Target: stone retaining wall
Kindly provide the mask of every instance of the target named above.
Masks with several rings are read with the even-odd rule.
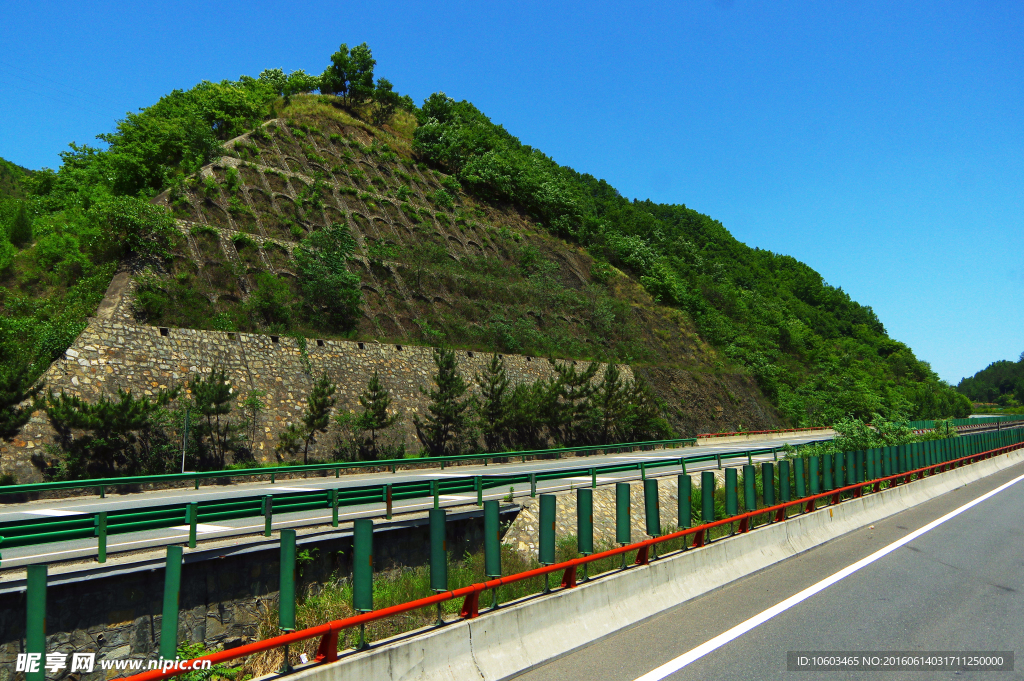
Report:
[[[403,423],[395,430],[396,444],[403,443],[410,449],[418,449],[412,422],[413,415],[424,412],[430,400],[420,393],[419,386],[429,386],[436,370],[430,347],[333,340],[307,339],[305,360],[298,341],[291,337],[143,326],[127,323],[123,315],[113,314],[108,318],[93,318],[61,359],[55,362],[43,376],[47,389],[93,400],[104,394],[116,395],[118,387],[143,396],[187,382],[190,376],[223,368],[241,401],[252,389],[266,390],[266,410],[261,416],[254,454],[259,461],[273,460],[279,433],[302,415],[314,379],[324,371],[337,386],[335,409],[359,413],[358,397],[376,370],[391,393],[394,407],[404,415]],[[24,483],[42,480],[30,458],[52,442],[54,433],[43,412],[37,412],[18,436],[9,441],[0,440],[0,468]],[[512,384],[550,378],[555,372],[548,359],[518,355],[502,356]],[[483,372],[490,360],[490,354],[456,350],[460,372],[475,391],[474,374]],[[334,442],[329,433],[318,445],[324,454]],[[624,378],[633,378],[629,366],[622,366]]]

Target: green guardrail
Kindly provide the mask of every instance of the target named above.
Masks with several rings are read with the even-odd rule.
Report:
[[[735,452],[702,454],[691,457],[675,457],[545,471],[467,476],[309,491],[286,492],[273,495],[263,493],[223,500],[178,503],[71,517],[48,517],[0,523],[0,549],[95,537],[149,530],[242,518],[319,509],[334,510],[332,524],[337,525],[337,508],[361,504],[473,492],[481,499],[484,490],[529,483],[534,492],[536,482],[589,476],[595,485],[598,475],[636,470],[644,479],[649,470],[678,466],[684,472],[687,463],[717,461],[719,468],[729,459],[745,459],[748,464],[753,456],[771,453],[777,458],[779,448],[762,448]],[[1014,428],[885,448],[888,457],[909,469],[1024,442],[1024,429]],[[848,463],[864,452],[848,452],[835,456],[837,482],[840,471],[849,467]],[[269,511],[264,504],[268,497],[270,501]],[[193,530],[189,544],[195,544]],[[795,448],[814,444],[808,441]],[[194,504],[197,513],[189,513]]]
[[[679,438],[663,440],[554,448],[548,449],[450,456],[351,462],[338,462],[245,469],[194,472],[111,478],[100,478],[83,481],[63,481],[0,486],[0,495],[17,494],[74,489],[98,490],[101,497],[105,497],[106,490],[113,487],[142,485],[163,482],[193,482],[197,490],[201,480],[270,476],[272,483],[278,474],[331,471],[338,477],[341,470],[355,468],[387,468],[394,474],[399,467],[414,468],[438,463],[443,471],[446,464],[473,461],[493,462],[498,459],[521,459],[524,464],[528,459],[564,454],[589,455],[599,453],[620,453],[625,450],[641,451],[678,446],[696,445],[697,438]]]
[[[0,523],[0,549],[87,538],[180,526],[267,515],[263,500],[270,496],[272,513],[285,513],[319,509],[327,510],[367,503],[387,503],[389,490],[392,500],[398,500],[457,494],[513,485],[584,476],[591,476],[635,470],[643,477],[648,470],[669,466],[680,466],[684,471],[686,462],[718,461],[720,468],[723,460],[741,458],[749,460],[752,456],[771,453],[777,456],[779,448],[763,448],[738,452],[701,454],[696,456],[578,467],[529,473],[465,476],[388,484],[375,484],[324,490],[287,492],[269,495],[264,492],[228,500],[214,500],[157,505],[119,512],[106,512],[101,528],[98,514],[69,517],[46,517]],[[190,516],[190,508],[194,503],[198,511]]]

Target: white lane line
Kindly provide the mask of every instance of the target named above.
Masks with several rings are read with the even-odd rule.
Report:
[[[35,515],[57,517],[81,515],[85,515],[85,512],[63,510],[51,509],[41,509],[39,510],[34,510],[24,511],[24,513]]]
[[[294,492],[315,491],[324,491],[324,488],[302,487],[269,487],[264,489],[271,490],[289,492],[296,491]]]
[[[822,580],[789,598],[735,626],[729,630],[638,678],[636,681],[659,681],[680,670],[695,661],[732,641],[767,621],[885,556],[944,523],[1024,479],[1022,475],[979,497],[851,565]]]

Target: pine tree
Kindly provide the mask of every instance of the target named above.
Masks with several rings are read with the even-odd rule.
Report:
[[[308,399],[308,405],[304,413],[302,420],[304,427],[303,434],[304,444],[304,464],[308,462],[308,452],[310,444],[315,442],[316,434],[326,432],[330,419],[330,412],[336,402],[333,396],[337,387],[330,381],[326,373],[323,373],[314,385]]]
[[[230,445],[236,427],[226,418],[222,421],[221,417],[230,414],[231,410],[232,387],[226,376],[226,372],[221,369],[213,369],[206,377],[195,376],[189,383],[189,388],[192,393],[195,408],[205,418],[205,422],[197,425],[195,432],[198,439],[209,437],[214,457],[222,469],[226,463],[226,452]]]
[[[499,355],[494,354],[483,376],[476,375],[475,379],[481,390],[482,400],[479,411],[479,426],[483,433],[487,451],[492,452],[502,451],[508,444],[509,431],[512,425],[512,418],[510,400],[509,381],[503,360]]]
[[[370,458],[374,459],[378,458],[377,436],[378,432],[391,427],[400,420],[401,416],[397,413],[389,415],[388,410],[392,401],[389,391],[383,387],[376,370],[363,393],[359,397],[359,401],[364,410],[356,422],[356,428],[362,432],[370,432],[369,439]]]
[[[458,453],[467,427],[467,411],[471,403],[469,399],[462,399],[467,390],[467,385],[458,373],[454,351],[450,349],[434,349],[433,358],[438,371],[434,378],[436,390],[427,390],[421,387],[420,391],[431,399],[426,419],[421,420],[418,415],[413,417],[418,437],[430,455],[437,456]]]
[[[593,398],[596,415],[598,439],[597,444],[609,444],[614,441],[616,433],[621,431],[629,409],[629,386],[622,381],[620,372],[614,363],[609,363],[606,369],[601,382],[597,385]]]
[[[19,364],[14,366],[0,367],[0,438],[9,438],[14,436],[29,419],[34,408],[32,404],[21,407],[17,406],[22,402],[37,395],[42,385],[33,385],[30,379],[29,364]]]

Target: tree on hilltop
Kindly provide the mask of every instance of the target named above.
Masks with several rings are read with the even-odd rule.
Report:
[[[320,91],[325,94],[333,94],[341,96],[346,106],[364,101],[373,94],[373,69],[376,63],[368,46],[365,42],[349,50],[347,44],[341,44],[340,49],[331,56],[331,63],[320,77]]]

